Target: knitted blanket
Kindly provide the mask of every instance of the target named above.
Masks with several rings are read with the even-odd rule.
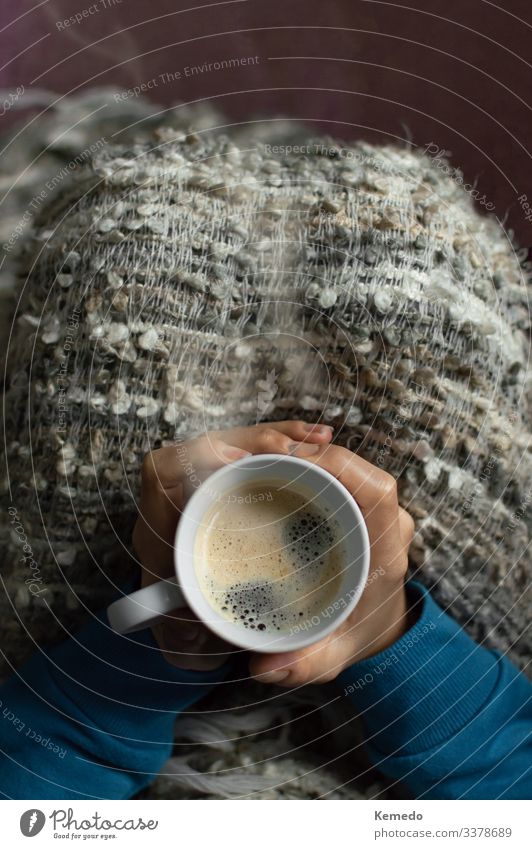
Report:
[[[78,622],[81,610],[102,605],[131,570],[130,534],[136,511],[140,462],[147,451],[204,429],[286,418],[320,419],[335,426],[335,440],[396,475],[401,503],[417,521],[410,568],[443,606],[477,638],[508,653],[521,666],[527,661],[531,530],[530,349],[529,274],[511,240],[495,219],[476,212],[459,176],[415,150],[310,138],[303,130],[223,136],[209,131],[205,117],[154,127],[147,105],[144,124],[112,145],[92,128],[89,154],[71,156],[31,204],[32,229],[4,241],[17,275],[17,302],[9,345],[6,400],[7,490],[19,524],[17,533],[9,516],[4,530],[5,600],[8,656],[15,662],[27,651],[23,631],[39,642]],[[285,740],[272,749],[273,714],[269,709],[258,718],[238,708],[228,712],[225,732],[198,717],[182,721],[186,740],[249,738],[249,726],[266,734],[265,760],[258,749],[246,765],[246,747],[236,742],[209,756],[194,747],[169,767],[153,794],[341,796],[371,795],[367,776],[360,786],[337,790],[350,778],[326,767],[319,747],[305,746],[302,761],[287,760]],[[285,697],[274,702],[288,722],[302,707]],[[20,559],[21,528],[31,550],[31,561]],[[212,698],[241,706],[242,694],[226,693]],[[225,767],[236,779],[218,781]]]

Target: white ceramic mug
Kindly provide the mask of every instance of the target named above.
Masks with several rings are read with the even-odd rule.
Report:
[[[319,466],[295,457],[276,454],[263,454],[245,457],[216,471],[199,487],[186,504],[177,527],[174,550],[175,577],[160,581],[123,597],[109,606],[107,613],[110,624],[115,631],[124,634],[143,629],[156,623],[176,608],[189,607],[209,629],[228,642],[241,648],[262,652],[293,651],[318,641],[337,628],[350,614],[360,599],[368,576],[370,557],[370,545],[367,529],[361,512],[353,497],[337,479]],[[234,488],[246,484],[257,484],[262,480],[280,482],[310,491],[316,504],[325,507],[338,523],[341,533],[339,540],[342,544],[345,558],[342,568],[341,582],[335,599],[317,615],[285,632],[250,630],[226,618],[212,607],[201,589],[194,563],[196,535],[202,526],[203,519],[213,504]]]

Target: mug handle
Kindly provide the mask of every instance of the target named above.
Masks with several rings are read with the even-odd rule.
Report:
[[[107,616],[112,629],[119,634],[128,634],[147,628],[163,620],[165,615],[177,608],[189,606],[178,584],[177,579],[174,577],[159,581],[123,597],[112,603],[107,609]]]

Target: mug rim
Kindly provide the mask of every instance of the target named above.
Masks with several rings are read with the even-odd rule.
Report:
[[[273,654],[297,650],[318,642],[333,631],[346,620],[356,606],[365,588],[369,572],[370,558],[370,540],[363,514],[357,502],[344,484],[328,471],[304,459],[282,454],[269,453],[245,456],[217,470],[202,483],[189,499],[180,517],[174,539],[173,565],[178,584],[190,608],[213,633],[240,649]],[[193,542],[192,550],[183,546],[183,537],[189,533],[195,506],[204,495],[203,489],[206,483],[222,478],[237,469],[251,465],[258,460],[265,461],[284,461],[300,467],[302,471],[311,470],[344,493],[346,504],[356,520],[356,526],[362,537],[363,550],[357,559],[360,574],[356,585],[343,591],[339,597],[349,594],[349,599],[342,610],[332,617],[326,625],[309,629],[307,634],[282,633],[275,635],[270,632],[247,631],[224,617],[210,604],[201,588],[194,563],[194,551],[197,531],[200,524],[197,520],[192,530]],[[196,604],[196,592],[210,613],[208,620],[200,606]],[[201,511],[201,517],[208,511]]]

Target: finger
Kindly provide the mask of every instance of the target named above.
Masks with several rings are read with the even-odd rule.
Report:
[[[166,660],[173,665],[183,669],[209,670],[218,668],[229,658],[230,648],[227,643],[209,632],[204,626],[195,640],[185,641],[179,640],[176,635],[168,634],[161,639],[160,646]]]
[[[250,453],[293,453],[297,448],[300,452],[299,456],[309,456],[319,450],[320,445],[328,443],[332,437],[334,431],[331,427],[297,421],[254,426],[245,428],[235,428],[206,435],[207,440],[211,437],[215,439],[222,438],[224,442],[242,450],[246,449]],[[209,477],[213,468],[197,467],[192,480],[184,480],[184,491],[186,499]]]
[[[150,453],[145,457],[142,468],[142,485],[147,491],[160,490],[171,490],[182,484],[184,480],[193,478],[197,470],[214,470],[239,458],[245,456],[247,452],[243,449],[230,444],[218,437],[208,435],[193,440],[166,447]]]
[[[257,425],[252,427],[234,428],[216,434],[231,444],[255,453],[291,453],[298,443],[322,445],[327,444],[332,439],[333,429],[329,426],[317,424],[310,424],[300,421],[287,421]]]
[[[158,624],[153,629],[156,640],[167,661],[176,667],[191,669],[215,669],[223,664],[231,651],[231,646],[209,630],[195,614],[188,608],[180,608],[166,615],[164,622]]]
[[[352,650],[350,642],[331,635],[307,648],[294,652],[289,652],[273,655],[253,655],[250,661],[250,674],[258,680],[264,683],[272,683],[284,687],[292,687],[315,683],[326,683],[336,678],[348,661]]]
[[[300,442],[327,444],[333,436],[333,430],[330,426],[294,421],[288,421],[250,427],[235,428],[223,431],[214,431],[196,439],[160,449],[147,455],[144,462],[142,476],[146,481],[146,486],[157,485],[165,489],[171,489],[186,481],[190,484],[197,475],[198,484],[212,471],[249,453],[265,453],[272,451],[292,452]]]
[[[200,671],[212,671],[219,668],[227,661],[228,654],[202,654],[198,652],[184,653],[162,651],[164,659],[171,665],[183,670]]]
[[[393,476],[349,450],[340,446],[328,445],[320,449],[313,462],[330,472],[354,495],[362,508],[370,511],[383,501],[397,504],[397,489],[396,482]]]
[[[399,509],[396,480],[392,476],[345,448],[339,446],[329,445],[322,448],[315,454],[307,458],[309,462],[315,463],[326,470],[339,480],[354,497],[361,509],[368,528],[372,544],[379,544],[387,535],[395,544],[400,537],[399,520]],[[297,449],[293,456],[299,456]]]

